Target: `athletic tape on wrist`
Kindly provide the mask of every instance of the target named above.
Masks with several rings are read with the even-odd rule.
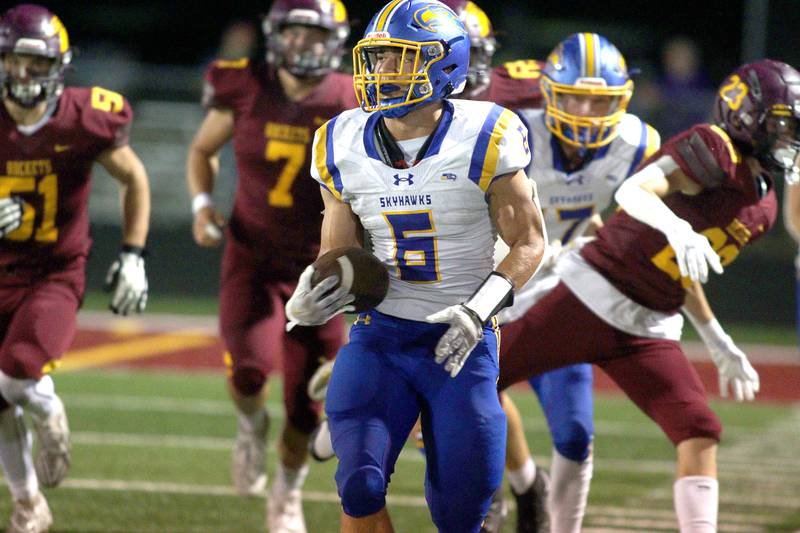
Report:
[[[513,285],[508,277],[496,271],[490,274],[473,294],[463,305],[477,316],[481,323],[485,324],[498,312],[503,308],[513,304]]]
[[[214,204],[213,200],[210,194],[206,193],[197,193],[192,199],[192,213],[195,215],[201,210],[206,207],[213,206]]]

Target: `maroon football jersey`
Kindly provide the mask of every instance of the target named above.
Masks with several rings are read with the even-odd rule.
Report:
[[[738,255],[741,248],[761,236],[774,224],[777,214],[777,199],[771,182],[764,183],[770,188],[765,194],[759,194],[757,182],[766,178],[754,178],[748,166],[725,132],[716,127],[703,124],[694,127],[672,138],[644,163],[655,161],[663,155],[671,156],[687,176],[701,184],[706,183],[701,193],[691,196],[675,192],[662,200],[676,215],[690,223],[694,231],[705,235],[719,255],[723,266],[732,262]],[[584,258],[623,293],[638,303],[654,310],[674,312],[682,306],[690,280],[680,275],[674,251],[661,232],[632,218],[620,210],[598,232],[596,240],[586,245],[581,252]],[[687,161],[681,154],[681,143],[695,136],[703,141],[722,171],[720,181],[710,184],[707,176],[697,176],[697,161]]]
[[[120,94],[98,87],[88,88],[66,88],[60,97],[55,112],[43,126],[28,136],[22,132],[0,103],[0,170],[0,197],[15,196],[24,200],[23,224],[0,241],[0,265],[57,266],[72,258],[87,255],[92,242],[89,235],[88,204],[90,189],[90,172],[93,162],[105,149],[127,145],[133,110]]]
[[[480,92],[463,96],[466,99],[494,102],[511,110],[526,109],[537,109],[543,106],[543,99],[539,82],[541,75],[541,70],[544,64],[536,60],[520,60],[508,62],[491,70],[489,86]],[[461,95],[456,95],[456,99],[462,97]]]
[[[316,258],[319,247],[323,205],[318,184],[310,178],[311,144],[315,130],[329,119],[343,111],[357,106],[351,76],[339,73],[329,73],[303,101],[291,102],[284,94],[275,70],[263,63],[243,59],[235,61],[217,61],[208,69],[204,105],[232,109],[235,119],[233,141],[238,174],[238,182],[230,224],[231,234],[238,241],[256,252],[271,256],[285,279],[296,279],[303,267]]]

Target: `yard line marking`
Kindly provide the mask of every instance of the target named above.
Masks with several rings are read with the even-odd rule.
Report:
[[[126,411],[147,411],[215,415],[231,415],[235,413],[232,403],[226,400],[213,400],[189,398],[172,398],[168,397],[65,392],[61,395],[68,407],[111,409]],[[634,433],[637,439],[645,438],[664,439],[664,435],[656,425],[648,421],[646,427],[637,422],[630,423],[605,421],[595,419],[595,432],[596,436],[631,437]],[[532,432],[549,432],[546,421],[537,416],[522,416],[526,430]],[[277,419],[282,419],[284,415],[283,405],[277,397],[267,403],[268,414]],[[752,427],[726,425],[724,432],[732,438],[752,434]],[[787,436],[794,436],[796,432],[791,428],[784,428]]]
[[[110,342],[91,347],[68,351],[59,365],[59,371],[71,372],[87,368],[102,366],[134,360],[141,360],[161,356],[168,353],[214,345],[216,340],[196,330],[186,330],[181,332],[143,337],[116,342]]]
[[[747,495],[732,495],[730,490],[725,491],[720,492],[719,501],[720,505],[744,506],[748,507],[786,509],[795,511],[800,509],[800,504],[796,495],[783,496],[779,496],[772,494],[756,494],[749,490]],[[672,501],[673,495],[672,490],[661,489],[657,489],[648,494],[648,498],[663,501]]]
[[[206,485],[174,483],[142,481],[134,481],[107,479],[65,479],[59,487],[81,490],[132,491],[150,493],[167,493],[189,495],[241,497],[232,486]],[[408,495],[389,495],[387,499],[391,505],[410,507],[428,507],[424,497]],[[340,503],[337,493],[303,490],[303,497],[304,501],[323,503]],[[266,495],[266,491],[262,494]]]
[[[165,447],[201,450],[218,450],[231,451],[235,438],[202,437],[175,435],[166,435],[162,434],[156,435],[109,433],[93,432],[72,432],[71,439],[73,444],[82,445],[92,445],[138,447],[144,447],[148,448],[155,447],[161,448]]]
[[[629,508],[606,506],[595,506],[589,505],[589,512],[595,516],[620,517],[633,517],[646,518],[673,519],[675,515],[674,511],[670,509],[651,509]],[[782,523],[782,518],[777,516],[765,514],[725,513],[724,517],[725,523],[767,524]]]
[[[165,412],[177,414],[196,414],[230,416],[235,416],[235,408],[231,402],[188,398],[148,397],[99,394],[65,393],[61,396],[68,408],[80,408],[140,412]],[[269,408],[269,415],[282,418],[282,410]]]
[[[227,452],[232,449],[234,437],[210,437],[169,434],[144,434],[116,433],[79,431],[71,433],[73,444],[84,446],[115,446],[141,448],[158,448],[162,447]],[[674,461],[644,460],[621,460],[605,459],[597,463],[596,468],[597,472],[628,472],[637,474],[652,473],[671,475],[674,470]],[[762,490],[770,489],[772,493],[781,492],[788,496],[800,490],[799,468],[788,471],[784,470],[770,473],[769,480],[755,484]],[[723,470],[722,483],[741,482],[753,483],[752,472],[755,465],[765,472],[760,466],[751,462],[741,466],[731,465],[722,460]],[[399,460],[403,462],[424,463],[424,458],[412,445],[402,451]],[[545,465],[549,464],[549,457],[535,456],[534,459],[540,464]],[[270,452],[275,449],[272,441],[268,447]]]
[[[66,479],[61,486],[66,489],[179,494],[183,495],[240,497],[232,486],[187,484],[177,483],[107,479]],[[625,527],[626,531],[632,528],[639,528],[643,531],[650,531],[675,528],[675,519],[671,516],[666,516],[666,512],[643,511],[639,509],[630,510],[621,508],[589,506],[587,517],[591,517],[589,526],[583,531],[619,531],[618,527]],[[754,526],[768,522],[757,519],[749,521],[745,518],[757,518],[738,515],[736,520],[722,519],[720,525],[724,530],[739,533],[752,532]],[[387,498],[390,505],[402,507],[428,508],[424,497],[409,495],[391,495]],[[339,496],[333,492],[312,491],[304,490],[303,499],[307,502],[334,504],[339,504]],[[650,514],[649,518],[641,515]]]

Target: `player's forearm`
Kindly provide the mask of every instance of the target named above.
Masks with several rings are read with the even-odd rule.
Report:
[[[321,229],[320,256],[333,249],[348,246],[361,246],[359,235],[360,226],[349,205],[338,200],[326,191],[321,189],[325,209]]]
[[[795,241],[800,245],[800,185],[791,185],[786,188],[784,195],[784,222],[786,230]]]
[[[219,154],[210,154],[192,145],[189,151],[187,159],[187,166],[186,179],[189,192],[192,198],[199,194],[210,194],[213,192],[215,180],[219,170]]]
[[[545,248],[545,242],[542,234],[537,234],[532,232],[524,242],[517,242],[512,245],[509,252],[506,256],[500,263],[495,270],[510,279],[515,290],[521,288],[533,275],[536,271],[543,257]]]
[[[682,309],[694,324],[706,324],[715,319],[713,312],[708,302],[701,284],[699,282],[695,282],[686,289],[686,297]]]
[[[123,216],[123,244],[144,247],[149,229],[150,211],[150,195],[149,182],[143,166],[134,171],[127,183],[122,186],[121,192]]]

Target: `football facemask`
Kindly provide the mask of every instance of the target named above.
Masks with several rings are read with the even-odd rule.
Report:
[[[366,111],[386,110],[419,103],[431,97],[433,93],[429,72],[431,66],[445,57],[446,53],[443,43],[435,41],[418,42],[389,38],[368,38],[360,40],[353,51],[354,74],[353,79],[359,105]]]

